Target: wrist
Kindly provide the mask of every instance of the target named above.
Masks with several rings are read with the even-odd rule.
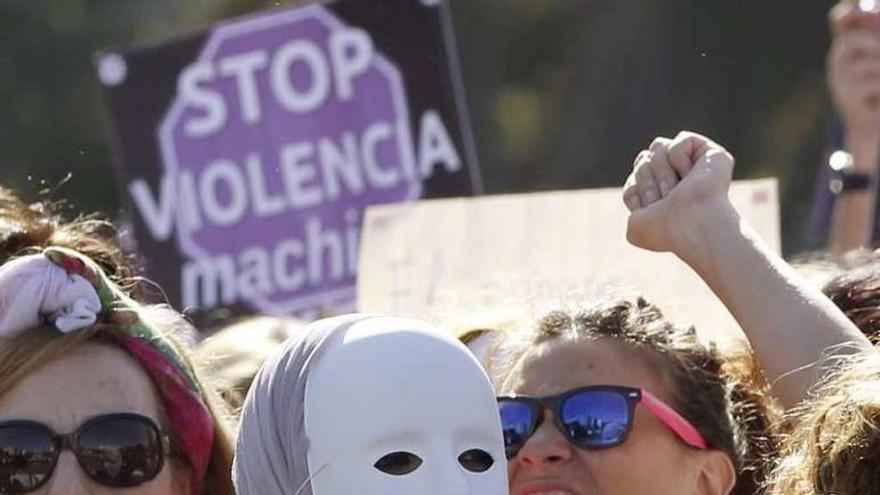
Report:
[[[873,171],[867,171],[863,169],[857,169],[854,165],[854,157],[846,151],[838,150],[831,154],[829,158],[828,165],[832,172],[829,184],[829,189],[834,195],[867,193],[874,187],[875,179],[875,175]]]
[[[845,150],[851,154],[853,167],[855,171],[866,173],[872,173],[877,170],[878,160],[880,157],[880,136],[876,132],[868,133],[848,133],[845,142]]]
[[[740,216],[726,196],[716,200],[695,204],[688,208],[687,214],[677,217],[678,226],[674,252],[681,260],[699,272],[710,262],[715,251],[714,243],[722,239],[729,238],[731,234],[740,231]]]

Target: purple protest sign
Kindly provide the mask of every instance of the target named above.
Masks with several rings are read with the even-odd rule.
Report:
[[[347,26],[320,5],[298,10],[220,26],[213,32],[199,58],[182,73],[179,94],[158,131],[167,175],[188,178],[177,183],[192,185],[192,191],[179,190],[178,198],[191,197],[194,201],[178,202],[177,231],[182,251],[192,259],[182,270],[184,304],[197,302],[196,288],[204,289],[203,300],[213,297],[209,292],[221,291],[228,302],[238,297],[252,302],[263,312],[296,311],[320,302],[329,303],[352,298],[351,288],[356,270],[357,230],[362,210],[370,204],[418,199],[421,181],[416,179],[412,155],[408,107],[399,70],[375,51],[368,33]]]
[[[358,25],[354,1],[274,11],[225,22],[206,32],[193,57],[174,74],[174,93],[154,126],[160,167],[156,178],[126,163],[127,187],[141,246],[174,244],[180,260],[175,283],[180,306],[246,305],[253,312],[280,314],[344,307],[353,301],[362,213],[368,205],[419,199],[433,179],[468,174],[465,160],[472,161],[458,125],[448,125],[448,108],[426,107],[422,100],[413,107],[407,96],[407,73],[385,53],[370,22]],[[99,72],[111,98],[134,76],[136,57],[111,53],[99,59]],[[143,137],[122,135],[123,155],[131,155],[125,137],[142,144]],[[146,51],[151,60],[158,60],[158,52]],[[418,9],[439,9],[418,3]],[[122,118],[133,119],[128,110]]]

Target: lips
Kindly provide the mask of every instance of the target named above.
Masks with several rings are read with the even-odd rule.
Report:
[[[553,481],[533,481],[529,482],[518,483],[512,491],[512,495],[580,495],[580,491],[576,490],[568,485]]]

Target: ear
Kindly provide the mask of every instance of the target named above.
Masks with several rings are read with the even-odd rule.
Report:
[[[732,491],[736,481],[736,471],[733,463],[729,456],[722,451],[714,450],[710,450],[701,453],[701,466],[697,483],[697,492],[701,495],[727,495]]]

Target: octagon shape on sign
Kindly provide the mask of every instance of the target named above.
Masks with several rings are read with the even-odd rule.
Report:
[[[269,250],[290,239],[305,239],[306,223],[317,221],[320,231],[350,232],[359,226],[364,209],[369,205],[419,199],[422,183],[416,178],[408,104],[402,76],[398,68],[376,50],[367,68],[352,82],[353,94],[350,100],[337,99],[332,91],[324,104],[306,112],[292,112],[273,95],[269,67],[254,72],[259,119],[246,119],[237,78],[217,76],[201,85],[221,96],[226,109],[225,122],[214,132],[198,137],[187,136],[184,125],[188,120],[202,118],[204,110],[188,105],[179,92],[157,130],[164,172],[175,178],[176,232],[181,252],[192,260],[216,260],[219,256],[235,259],[258,245]],[[348,27],[328,9],[315,5],[293,10],[267,13],[222,25],[212,31],[194,65],[207,64],[215,70],[219,60],[251,51],[264,50],[270,58],[281,46],[294,40],[311,41],[326,54],[331,33]],[[239,297],[266,313],[289,313],[324,303],[354,299],[354,276],[351,272],[342,277],[326,277],[284,289],[240,291]],[[362,176],[361,187],[346,187],[345,178],[336,177],[336,188],[327,188],[328,169],[317,163],[319,151],[330,147],[337,151],[326,156],[356,156],[360,169],[371,155],[386,173],[385,178],[396,176],[398,180],[377,186]],[[318,173],[299,184],[309,184],[308,194],[291,193],[290,160],[311,161],[311,169]],[[378,122],[390,129],[383,141],[375,141],[372,155],[366,153],[363,138]],[[314,82],[301,66],[293,65],[288,73],[293,88]]]

